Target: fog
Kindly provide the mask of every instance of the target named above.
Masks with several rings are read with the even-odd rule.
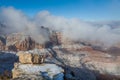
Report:
[[[44,30],[43,32],[43,29],[38,25],[36,25],[34,21],[25,15],[22,11],[14,9],[13,7],[9,7],[7,8],[1,8],[0,11],[0,22],[6,26],[6,27],[2,29],[4,34],[6,34],[18,32],[23,32],[28,35],[29,35],[35,40],[40,43],[43,43],[50,40],[49,39],[47,32]]]
[[[49,41],[49,34],[41,28],[40,27],[40,26],[44,26],[52,30],[60,31],[61,32],[67,37],[73,40],[74,41],[80,41],[89,42],[96,45],[99,45],[107,47],[113,46],[118,44],[119,42],[120,44],[120,25],[119,23],[120,21],[112,21],[106,22],[108,21],[98,22],[93,22],[85,21],[75,18],[68,19],[62,16],[56,16],[49,13],[51,12],[47,11],[41,11],[36,14],[33,18],[31,18],[27,16],[21,11],[13,8],[14,7],[10,7],[4,8],[6,7],[0,9],[0,22],[6,25],[8,27],[4,28],[3,32],[6,33],[21,32],[25,32],[25,33],[30,35],[36,40],[41,43],[46,42],[44,41]],[[39,34],[39,38],[38,36]]]

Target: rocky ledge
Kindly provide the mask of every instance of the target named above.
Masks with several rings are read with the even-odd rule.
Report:
[[[12,69],[12,73],[13,79],[17,80],[16,79],[20,80],[18,79],[24,79],[28,78],[26,79],[30,78],[30,77],[35,79],[36,80],[45,80],[43,79],[52,80],[65,80],[63,79],[64,75],[64,69],[61,67],[55,64],[45,63],[44,62],[45,57],[49,55],[48,53],[41,54],[43,53],[39,50],[39,52],[35,51],[37,52],[33,51],[25,52],[21,51],[17,53],[19,54],[17,54],[19,58],[19,63],[15,63],[14,66],[13,71]],[[26,77],[27,74],[29,77]]]
[[[22,77],[22,75],[32,75],[39,76],[38,79],[40,76],[46,79],[48,78],[49,79],[54,80],[52,79],[57,80],[63,80],[64,73],[63,75],[64,70],[60,67],[55,64],[45,64],[47,63],[41,64],[33,64],[35,65],[31,64],[27,64],[15,63],[14,68],[12,71],[13,75],[13,79],[14,78]]]

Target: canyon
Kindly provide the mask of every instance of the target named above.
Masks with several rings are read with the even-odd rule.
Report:
[[[36,80],[42,80],[46,79],[55,80],[120,80],[120,54],[120,49],[119,45],[113,46],[114,47],[105,48],[98,46],[92,45],[92,43],[82,42],[81,41],[77,42],[73,41],[65,36],[60,32],[51,31],[49,37],[51,39],[43,44],[36,42],[30,35],[22,33],[14,33],[0,36],[0,69],[1,79],[6,80],[4,79],[7,79],[2,76],[6,76],[12,80],[20,80],[22,79],[27,80],[31,79]],[[44,71],[46,76],[42,75],[42,71],[43,73]]]

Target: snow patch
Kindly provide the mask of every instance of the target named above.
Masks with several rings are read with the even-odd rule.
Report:
[[[55,64],[43,64],[39,65],[25,64],[20,64],[18,68],[24,71],[25,73],[30,74],[40,74],[42,72],[47,72],[50,78],[54,78],[52,77],[56,75],[64,72],[64,70],[60,67]]]

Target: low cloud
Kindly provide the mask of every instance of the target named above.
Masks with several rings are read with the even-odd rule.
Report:
[[[42,11],[36,14],[32,19],[26,16],[25,15],[22,11],[14,9],[13,7],[9,7],[7,8],[1,8],[0,11],[0,22],[3,22],[7,27],[4,31],[5,33],[20,32],[26,32],[26,33],[31,35],[34,36],[34,39],[38,39],[37,40],[42,42],[47,41],[49,40],[48,33],[44,31],[40,28],[40,26],[44,26],[50,29],[62,32],[64,35],[71,39],[75,41],[83,41],[92,43],[96,45],[101,45],[107,47],[109,47],[117,44],[120,43],[120,26],[119,21],[113,22],[115,21],[107,22],[92,22],[84,21],[77,19],[68,19],[64,17],[51,15],[48,11]],[[37,35],[41,35],[42,38],[39,38],[35,36]]]
[[[22,11],[18,10],[16,10],[16,9],[12,7],[7,7],[9,8],[1,8],[0,11],[0,15],[1,19],[0,17],[0,22],[6,26],[6,27],[2,29],[4,34],[6,34],[18,32],[24,32],[24,33],[29,35],[35,40],[39,43],[43,43],[47,41],[49,41],[48,35],[46,33],[48,32],[44,31],[44,33],[42,29],[39,25],[36,25],[33,19],[31,19],[25,15]]]

